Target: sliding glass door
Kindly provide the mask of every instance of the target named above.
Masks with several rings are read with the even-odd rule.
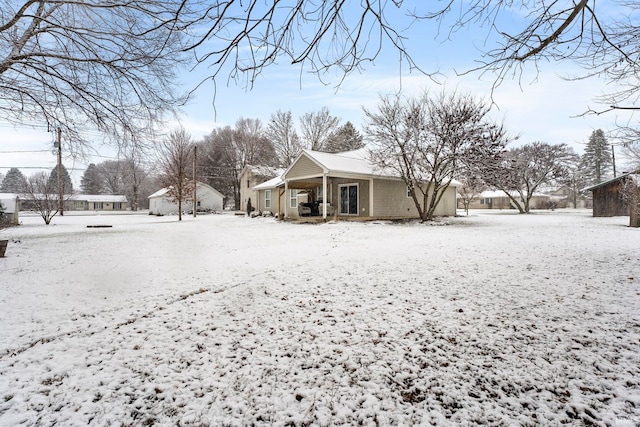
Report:
[[[345,215],[358,215],[358,184],[350,184],[348,185],[343,185],[339,186],[340,200],[340,214]]]

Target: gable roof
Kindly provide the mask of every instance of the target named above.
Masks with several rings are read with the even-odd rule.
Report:
[[[371,161],[368,148],[362,148],[360,149],[337,153],[328,153],[304,149],[284,173],[283,178],[286,176],[300,158],[304,156],[308,158],[322,169],[324,174],[352,174],[394,179],[401,179],[400,175],[395,171],[389,168],[383,168]],[[456,187],[461,185],[461,183],[453,179],[449,185]]]
[[[224,195],[217,190],[211,186],[209,185],[198,181],[196,184],[196,190],[200,188],[204,188],[208,189],[217,194],[224,199]],[[171,188],[171,185],[170,187],[166,187],[159,190],[148,196],[148,198],[152,198],[161,197],[168,193]]]
[[[625,173],[623,174],[608,180],[583,189],[582,191],[592,191],[595,189],[627,178],[632,177],[636,175],[640,176],[640,170],[637,171]]]
[[[338,153],[330,153],[308,150],[303,150],[299,157],[305,155],[321,167],[325,173],[351,173],[367,175],[380,174],[376,171],[380,169],[370,161],[368,150],[364,148],[361,149]]]

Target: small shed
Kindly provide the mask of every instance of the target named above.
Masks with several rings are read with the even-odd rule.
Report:
[[[224,196],[218,191],[209,185],[198,181],[196,188],[197,211],[223,211],[223,202]],[[164,215],[178,213],[178,203],[169,196],[170,188],[168,187],[157,191],[149,196],[149,215]],[[188,195],[182,202],[182,207],[184,211],[191,211],[193,208],[193,203],[192,196]]]
[[[2,214],[0,214],[0,224],[18,225],[19,223],[20,200],[18,195],[13,193],[0,193],[0,204],[2,204]]]
[[[591,191],[593,202],[593,217],[600,217],[625,216],[629,215],[629,207],[623,196],[622,191],[625,182],[631,174],[627,173],[584,189],[584,191]]]

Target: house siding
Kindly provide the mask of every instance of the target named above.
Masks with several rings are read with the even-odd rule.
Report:
[[[313,176],[322,175],[323,171],[318,165],[306,156],[301,156],[292,168],[287,172],[285,179],[293,179],[301,177]]]
[[[207,209],[215,211],[223,211],[223,196],[210,186],[198,184],[197,189],[197,199],[199,203],[198,209]],[[177,212],[178,208],[178,203],[171,202],[164,194],[151,197],[149,197],[149,214],[154,215],[164,215]],[[185,198],[182,202],[182,207],[183,211],[187,211],[193,208],[193,202],[191,198]]]
[[[406,196],[406,184],[402,181],[396,181],[375,179],[373,183],[374,203],[372,215],[378,217],[418,217],[418,213],[412,198]]]
[[[271,208],[266,208],[266,190],[259,190],[258,195],[259,205],[255,208],[263,212],[270,212],[274,215],[278,215],[278,195],[280,192],[280,190],[276,188],[270,190],[271,192]],[[280,207],[283,213],[284,209],[285,198],[284,193],[280,198]]]
[[[372,216],[370,209],[370,181],[366,180],[345,178],[332,178],[330,184],[331,188],[330,195],[331,205],[335,208],[338,215],[340,215],[339,192],[339,187],[348,184],[358,184],[358,216],[362,216],[367,217]]]
[[[407,197],[406,185],[403,181],[395,180],[384,180],[376,179],[373,186],[374,192],[374,204],[372,216],[383,218],[418,218],[419,215],[412,197]],[[456,188],[450,185],[446,190],[434,213],[435,216],[452,216],[456,214]]]
[[[240,182],[240,210],[246,211],[249,198],[251,199],[252,207],[256,208],[257,195],[256,191],[250,188],[260,183],[258,177],[255,176],[251,170],[247,169],[241,177]]]

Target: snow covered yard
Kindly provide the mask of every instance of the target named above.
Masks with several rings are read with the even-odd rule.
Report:
[[[627,228],[628,218],[592,218],[589,211],[544,212],[531,215],[485,211],[466,217],[444,219],[442,225],[337,222],[318,225],[302,225],[224,215],[178,218],[137,215],[56,217],[48,228],[37,218],[23,218],[23,226],[0,231],[0,239],[10,239],[7,257],[0,260],[0,425],[432,425],[573,425],[634,426],[640,424],[640,230]],[[98,224],[111,224],[113,228],[86,228]]]

